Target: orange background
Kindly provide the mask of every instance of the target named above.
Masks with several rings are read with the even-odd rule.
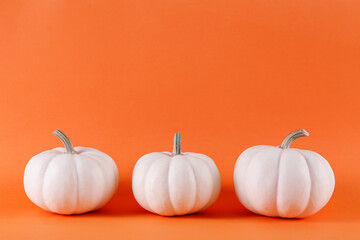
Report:
[[[360,162],[359,158],[360,104],[360,2],[353,0],[291,0],[287,1],[271,0],[214,0],[48,1],[12,1],[1,0],[0,5],[0,190],[0,239],[96,239],[171,239],[360,239]],[[234,193],[232,183],[232,171],[238,155],[248,147],[260,144],[279,145],[287,133],[303,127],[311,136],[297,140],[292,146],[316,151],[328,159],[335,173],[336,183],[334,195],[327,206],[314,216],[300,220],[290,220],[258,216],[249,212],[240,205]],[[40,152],[63,145],[52,133],[57,128],[63,129],[76,146],[89,146],[103,151],[113,157],[119,169],[120,185],[116,197],[106,206],[97,212],[76,216],[62,216],[45,212],[30,202],[23,191],[23,171],[29,159]],[[183,133],[183,150],[204,153],[213,158],[221,172],[223,189],[215,205],[203,213],[180,217],[162,217],[146,212],[136,203],[131,191],[131,174],[136,161],[144,154],[155,151],[171,150],[174,132]]]

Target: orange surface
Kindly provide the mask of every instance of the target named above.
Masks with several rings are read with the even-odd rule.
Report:
[[[218,1],[213,0],[89,1],[4,1],[0,2],[0,139],[0,239],[201,239],[360,239],[360,164],[358,147],[360,142],[360,2],[349,0],[317,1],[311,0],[267,1],[240,0]],[[300,128],[308,130],[311,136],[297,140],[292,146],[316,151],[328,159],[335,173],[336,183],[334,195],[327,206],[316,215],[302,220],[290,220],[258,216],[245,210],[237,200],[232,187],[232,171],[238,155],[248,147],[260,144],[279,145],[287,133]],[[106,206],[97,212],[76,216],[62,216],[45,212],[30,202],[24,193],[22,179],[25,166],[33,155],[61,145],[60,140],[50,133],[57,128],[62,129],[72,140],[75,146],[88,146],[102,150],[114,158],[120,172],[120,185],[116,197]],[[131,193],[131,172],[138,158],[149,152],[171,150],[174,132],[183,133],[183,150],[205,153],[214,159],[221,173],[223,190],[215,205],[203,213],[180,217],[162,217],[148,213],[138,206]]]

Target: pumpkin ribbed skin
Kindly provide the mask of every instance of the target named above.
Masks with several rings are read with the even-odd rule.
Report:
[[[213,160],[205,155],[201,154],[188,152],[180,155],[173,155],[168,152],[157,152],[147,154],[140,158],[134,168],[132,180],[132,187],[134,195],[137,201],[142,207],[151,212],[166,216],[181,215],[198,212],[204,210],[212,205],[217,199],[220,193],[221,185],[220,174]]]
[[[115,162],[108,155],[93,148],[75,147],[76,154],[65,153],[65,148],[57,148],[43,152],[33,157],[28,163],[25,170],[24,179],[24,184],[25,192],[32,202],[45,210],[61,214],[78,214],[98,209],[105,205],[113,196],[117,190],[119,178],[117,168]]]
[[[236,163],[233,177],[235,190],[239,199],[244,206],[251,211],[265,216],[291,218],[301,218],[309,216],[319,211],[328,202],[332,195],[335,184],[334,174],[328,162],[320,155],[312,151],[296,149],[292,148],[286,149],[270,146],[260,145],[245,150],[239,157]]]

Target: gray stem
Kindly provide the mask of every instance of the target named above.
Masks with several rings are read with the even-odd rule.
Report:
[[[309,134],[306,130],[302,129],[298,130],[297,130],[291,133],[285,138],[280,146],[280,148],[284,149],[288,149],[292,143],[292,142],[298,138],[302,137],[309,136]]]
[[[61,131],[58,129],[54,131],[53,134],[57,136],[63,143],[65,147],[67,152],[65,153],[72,154],[76,154],[76,151],[75,151],[72,143],[68,137]]]
[[[176,155],[181,155],[181,133],[175,133],[174,138],[173,149],[173,153],[171,154]]]

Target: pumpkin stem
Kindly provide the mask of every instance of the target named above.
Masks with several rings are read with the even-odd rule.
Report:
[[[175,133],[174,138],[173,149],[173,153],[171,154],[176,155],[181,155],[181,133]]]
[[[309,134],[306,130],[302,129],[300,129],[293,132],[286,136],[286,138],[285,138],[280,146],[280,148],[284,149],[288,149],[292,143],[292,142],[298,138],[302,137],[309,136]]]
[[[58,129],[53,132],[54,136],[55,135],[62,141],[65,146],[67,152],[65,153],[72,154],[76,154],[76,151],[75,151],[72,143],[68,137],[61,131]]]

